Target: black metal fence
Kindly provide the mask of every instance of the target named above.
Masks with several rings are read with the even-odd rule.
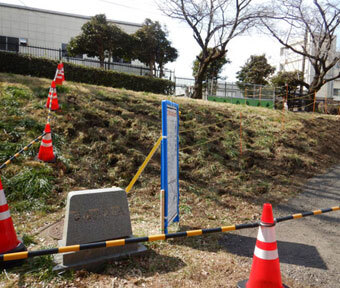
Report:
[[[82,65],[89,67],[100,68],[107,70],[112,70],[114,71],[137,75],[144,76],[150,75],[150,70],[148,67],[140,65],[133,65],[126,63],[115,62],[105,61],[102,63],[96,59],[88,58],[84,58],[83,55],[72,57],[68,56],[67,50],[41,47],[28,45],[20,45],[16,43],[0,42],[0,50],[10,52],[18,53],[37,57],[41,57],[75,64]],[[175,76],[173,71],[165,69],[161,78],[167,79],[173,81]],[[160,77],[161,71],[156,68],[155,75],[156,77]]]

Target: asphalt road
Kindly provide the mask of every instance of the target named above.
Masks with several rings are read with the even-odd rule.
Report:
[[[294,280],[304,286],[335,288],[340,288],[340,211],[328,212],[330,213],[283,222],[276,225],[276,235],[278,243],[278,250],[281,267],[281,271],[284,276]],[[340,205],[340,165],[331,169],[325,174],[313,178],[308,181],[305,186],[303,192],[283,205],[274,208],[274,217],[279,217],[301,212],[327,208]],[[245,229],[232,234],[230,233],[224,235],[224,239],[221,241],[227,250],[240,256],[244,256],[252,258],[257,234],[257,229]]]

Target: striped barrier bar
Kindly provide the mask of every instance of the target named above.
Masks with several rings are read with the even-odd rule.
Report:
[[[53,91],[54,93],[53,88],[51,89],[50,87],[50,91],[49,93],[51,92],[51,96],[48,109],[47,124],[50,124],[51,114],[52,101]],[[48,93],[48,97],[50,97],[50,96]],[[54,79],[53,81],[55,81]]]
[[[49,108],[47,120],[47,124],[50,124],[51,120],[50,122],[51,116],[51,111]]]
[[[69,252],[76,252],[89,249],[110,247],[123,246],[128,244],[144,242],[151,242],[183,237],[190,237],[203,235],[213,233],[226,232],[250,228],[255,228],[261,226],[260,222],[254,222],[252,223],[245,223],[236,225],[224,226],[216,228],[199,229],[173,233],[153,235],[143,237],[139,237],[124,239],[110,240],[90,243],[66,246],[55,248],[32,251],[18,252],[14,253],[0,254],[0,262],[10,261],[24,259],[39,256],[57,254]],[[335,207],[300,213],[278,218],[275,219],[276,222],[281,222],[314,215],[318,215],[334,211],[340,210],[340,206],[335,206]]]
[[[0,170],[4,168],[9,165],[12,161],[25,151],[26,151],[35,143],[39,142],[46,133],[44,132],[43,134],[39,136],[28,144],[28,145],[23,148],[14,155],[12,156],[5,162],[0,166]]]
[[[276,218],[275,219],[276,222],[278,223],[289,220],[297,219],[310,216],[319,215],[325,213],[336,211],[340,210],[340,206],[334,206],[334,207],[322,209],[311,211],[300,213],[298,213],[287,216]]]
[[[50,93],[51,91],[51,96],[48,109],[47,124],[50,124],[51,115],[52,101],[52,100],[54,89],[50,87],[49,92]],[[57,67],[55,75],[52,81],[52,82],[55,81],[56,81],[58,73],[58,69]],[[48,97],[50,96],[48,93]]]

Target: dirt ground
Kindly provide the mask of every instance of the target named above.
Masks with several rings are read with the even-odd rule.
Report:
[[[336,288],[340,287],[340,212],[337,211],[328,213],[280,223],[276,227],[276,231],[278,243],[278,248],[282,274],[286,277],[293,279],[299,283],[303,283],[312,287],[319,287]],[[288,203],[274,207],[274,217],[278,217],[306,211],[316,210],[320,208],[326,208],[338,206],[340,201],[340,166],[336,166],[324,174],[311,179],[305,184],[304,192],[289,201]],[[221,242],[227,250],[240,256],[248,257],[250,263],[252,257],[256,239],[257,229],[249,229],[230,234],[225,234]]]
[[[61,220],[64,214],[67,192],[116,186],[126,187],[160,135],[161,100],[168,99],[180,104],[180,225],[171,225],[171,232],[246,223],[260,219],[262,203],[285,204],[273,212],[279,215],[286,215],[293,211],[310,210],[338,205],[334,199],[324,198],[332,203],[322,201],[312,194],[289,201],[301,191],[301,184],[315,175],[322,174],[330,167],[340,162],[340,133],[339,116],[307,113],[282,112],[277,110],[188,99],[170,98],[165,96],[69,82],[58,88],[58,98],[62,109],[52,115],[53,146],[58,158],[55,164],[34,162],[39,148],[37,144],[2,171],[2,180],[18,235],[23,238],[29,250],[57,247],[57,241],[40,231]],[[38,257],[30,259],[21,267],[0,274],[0,287],[180,287],[235,287],[237,282],[249,276],[257,228],[243,232],[252,234],[214,234],[198,237],[182,238],[161,242],[146,243],[149,252],[143,256],[110,263],[99,273],[80,271],[72,273],[57,274],[52,271],[54,265],[52,257]],[[335,218],[340,212],[333,213],[282,223],[277,228],[279,243],[288,243],[279,247],[284,283],[292,288],[321,287],[335,287],[326,277],[336,280],[336,265],[328,260],[336,258],[333,247],[330,254],[320,251],[338,236],[325,224],[312,226],[307,222]],[[0,73],[0,111],[4,110],[0,123],[0,163],[5,161],[43,131],[46,114],[45,104],[50,80],[31,77]],[[159,233],[160,152],[158,150],[128,196],[133,232],[136,237]],[[334,197],[333,187],[325,196]],[[327,232],[321,235],[317,228]]]

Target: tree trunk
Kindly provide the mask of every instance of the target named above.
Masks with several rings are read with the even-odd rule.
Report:
[[[154,73],[154,67],[155,65],[153,60],[152,59],[149,63],[149,67],[150,71],[149,74],[150,72],[150,77],[153,77]]]
[[[159,64],[159,78],[162,78],[164,75],[164,71],[163,64]]]
[[[101,45],[103,44],[99,45],[98,50],[99,54],[98,52],[99,56],[100,66],[102,69],[104,66],[104,62],[105,58],[103,45]]]
[[[101,56],[99,59],[101,69],[102,68],[104,67],[104,60]]]
[[[314,95],[319,91],[322,86],[322,83],[319,75],[316,74],[313,79],[308,89],[308,97],[306,98],[310,101],[307,101],[306,105],[309,105],[304,109],[307,111],[311,111],[313,110],[313,106],[312,104],[314,101]]]
[[[108,58],[108,70],[111,70],[110,65],[111,63],[112,53],[113,52],[109,51]]]
[[[197,73],[195,77],[194,92],[193,90],[192,98],[199,99],[203,99],[203,85],[204,75],[208,65],[206,62],[201,62]]]
[[[313,79],[308,88],[308,94],[310,99],[314,99],[314,93],[318,92],[322,86],[324,84],[322,83],[323,79],[321,79],[320,75],[315,75]]]
[[[198,99],[202,99],[203,93],[202,95],[203,83],[203,75],[204,74],[195,76],[195,80],[194,89],[192,96],[192,98]]]

